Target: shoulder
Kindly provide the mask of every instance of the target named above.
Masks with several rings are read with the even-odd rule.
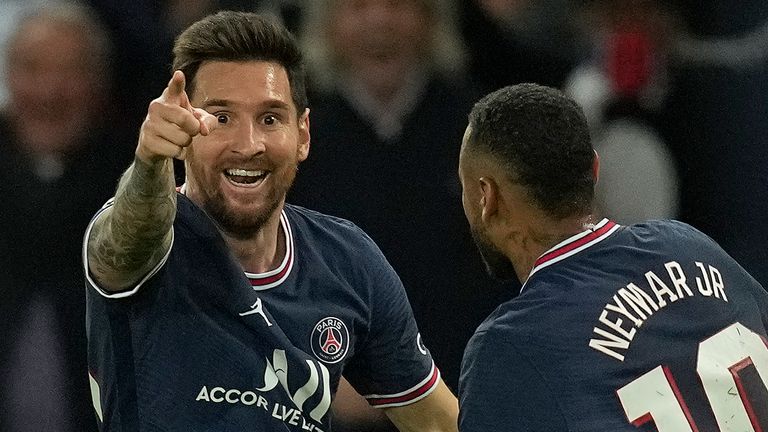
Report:
[[[622,227],[621,233],[617,238],[650,247],[656,247],[662,250],[667,250],[671,247],[680,250],[690,249],[691,253],[695,250],[700,252],[705,250],[720,253],[725,253],[717,242],[709,236],[691,225],[677,220],[651,220],[644,222]]]
[[[680,221],[669,219],[663,220],[651,220],[631,225],[625,226],[625,231],[629,232],[637,236],[663,236],[676,237],[682,239],[686,238],[697,239],[711,239],[699,230],[688,224]]]
[[[359,227],[351,221],[292,204],[285,204],[284,211],[290,223],[293,234],[301,243],[325,251],[331,251],[345,255],[364,257],[383,255],[374,241]]]
[[[486,350],[489,345],[495,346],[500,342],[509,341],[511,345],[527,340],[531,328],[543,318],[537,316],[537,310],[546,310],[546,303],[537,301],[521,301],[522,295],[499,305],[478,327],[468,344],[467,351],[474,350]]]
[[[292,204],[286,204],[284,210],[290,222],[308,234],[319,236],[325,236],[345,241],[369,243],[371,240],[365,232],[354,223],[346,219],[326,214],[300,206]]]
[[[462,379],[465,383],[473,377],[478,375],[482,377],[496,375],[504,370],[511,360],[516,364],[515,372],[520,372],[521,363],[528,365],[524,351],[519,348],[527,343],[526,330],[514,325],[519,317],[511,317],[503,311],[498,309],[479,326],[466,345],[462,363]]]
[[[484,328],[480,328],[470,340],[462,362],[459,384],[460,415],[459,420],[461,431],[485,431],[497,429],[499,424],[515,425],[521,430],[567,430],[567,424],[563,416],[559,393],[541,369],[543,357],[537,357],[530,350],[526,339],[516,337],[520,334],[514,330],[504,331],[496,325],[489,325]]]

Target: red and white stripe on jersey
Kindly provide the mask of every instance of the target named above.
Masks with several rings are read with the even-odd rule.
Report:
[[[411,388],[402,392],[386,395],[381,395],[373,394],[364,396],[370,405],[377,408],[383,408],[405,406],[416,402],[428,396],[437,386],[440,381],[440,372],[433,362],[431,370],[428,376],[418,384]]]
[[[291,226],[284,211],[282,211],[280,217],[281,228],[284,234],[286,249],[286,253],[280,265],[274,269],[264,273],[253,273],[245,272],[246,277],[248,278],[254,290],[261,291],[277,286],[287,279],[294,265],[294,244]]]
[[[621,226],[607,219],[604,219],[591,228],[585,231],[575,235],[561,242],[543,254],[536,260],[530,273],[528,279],[534,274],[541,269],[556,263],[592,246],[603,240],[609,236]]]
[[[294,261],[294,244],[291,226],[283,209],[280,216],[280,225],[285,237],[286,254],[280,264],[277,268],[264,273],[253,273],[245,272],[246,276],[249,280],[253,289],[259,291],[269,289],[279,285],[287,279],[293,267]],[[183,194],[186,192],[186,183],[176,189]]]

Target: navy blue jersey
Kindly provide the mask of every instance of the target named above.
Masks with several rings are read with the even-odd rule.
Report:
[[[436,387],[440,375],[422,342],[400,281],[374,243],[352,223],[288,204],[281,214],[281,235],[285,236],[286,254],[279,268],[264,274],[245,274],[208,216],[180,194],[172,247],[163,262],[132,290],[116,293],[103,292],[89,276],[87,323],[90,374],[95,408],[105,431],[330,431],[329,408],[342,373],[374,407],[402,406],[423,398]]]
[[[753,431],[768,430],[768,346],[765,339],[768,320],[768,293],[711,239],[688,225],[677,222],[653,222],[625,227],[607,220],[557,245],[538,259],[519,296],[501,305],[477,330],[465,351],[460,382],[460,431],[465,432],[511,431]]]

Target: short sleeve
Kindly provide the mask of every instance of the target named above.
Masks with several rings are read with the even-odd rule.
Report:
[[[374,260],[368,269],[371,298],[371,318],[369,334],[361,349],[347,366],[344,375],[355,388],[359,392],[366,398],[371,405],[380,408],[409,405],[425,397],[435,389],[440,379],[440,374],[433,361],[431,355],[423,343],[403,286],[395,272],[374,244]]]
[[[568,429],[556,399],[535,367],[513,344],[493,337],[492,333],[476,333],[467,346],[462,364],[459,387],[459,403],[460,407],[459,424],[459,432],[483,432],[494,431],[537,432],[564,431]]]
[[[133,286],[121,291],[109,291],[101,287],[91,274],[88,259],[87,248],[93,226],[96,220],[104,214],[107,209],[113,206],[115,198],[111,198],[94,216],[89,223],[84,234],[82,252],[82,262],[87,286],[95,292],[107,299],[116,299],[130,297],[137,293],[142,286],[164,266],[172,250],[174,231],[173,226],[171,229],[172,240],[171,245],[156,266]]]

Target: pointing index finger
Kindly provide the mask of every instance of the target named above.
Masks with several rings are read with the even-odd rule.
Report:
[[[185,92],[185,74],[177,69],[173,74],[166,90],[166,99],[170,102],[176,103],[186,108],[189,102]]]

